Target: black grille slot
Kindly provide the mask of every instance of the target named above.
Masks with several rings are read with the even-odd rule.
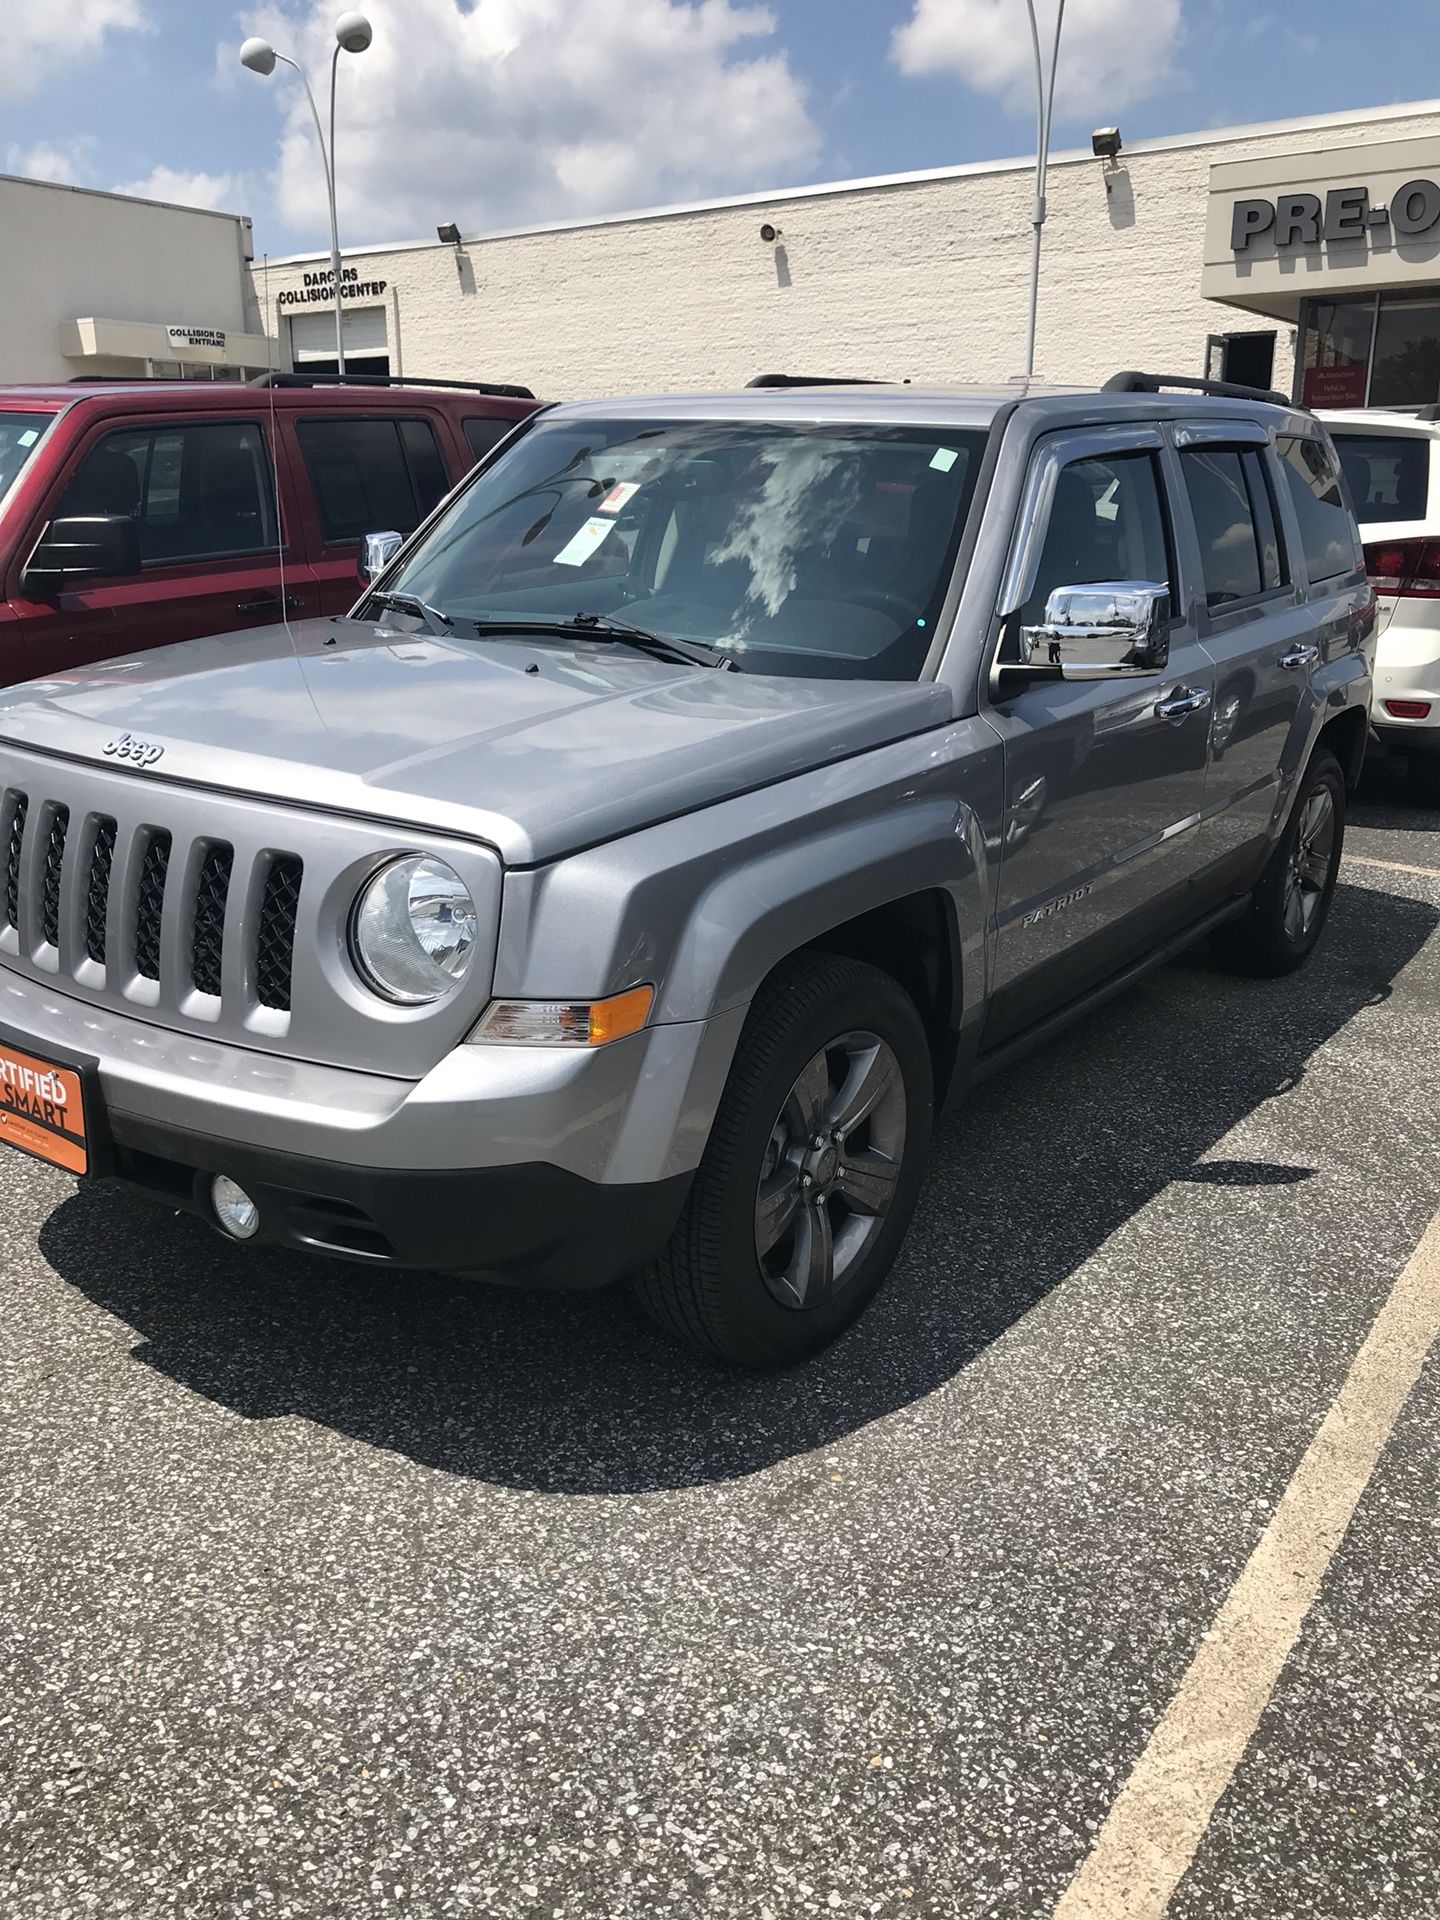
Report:
[[[160,975],[160,938],[165,886],[171,850],[171,835],[165,831],[153,831],[149,836],[141,866],[136,903],[135,956],[136,971],[141,977],[158,982]]]
[[[4,904],[6,924],[12,929],[19,929],[19,895],[21,854],[23,848],[28,807],[28,796],[22,792],[13,791],[8,798],[5,816],[6,875]]]
[[[51,813],[43,880],[42,903],[42,932],[45,943],[58,948],[60,927],[60,893],[69,820],[69,809],[59,805]]]
[[[192,981],[198,992],[218,997],[222,990],[222,963],[226,907],[233,864],[233,849],[227,845],[213,843],[206,851],[199,874],[194,911],[192,950]]]
[[[88,957],[97,964],[105,965],[109,893],[117,829],[115,819],[103,817],[97,821],[91,850],[85,912],[85,946]]]
[[[289,1011],[291,1007],[291,984],[297,908],[304,866],[299,858],[287,855],[274,856],[266,877],[259,920],[257,958],[257,995],[261,1005],[274,1010]]]

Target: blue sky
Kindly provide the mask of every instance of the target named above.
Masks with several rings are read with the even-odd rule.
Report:
[[[375,43],[366,55],[341,58],[341,236],[348,244],[419,236],[450,217],[469,230],[812,180],[928,167],[1028,151],[1033,133],[1025,0],[530,0],[372,0]],[[237,68],[240,39],[256,30],[305,59],[320,87],[337,7],[325,0],[270,0],[234,11],[211,0],[5,0],[10,58],[0,77],[0,168],[251,212],[259,248],[282,254],[321,242],[324,204],[300,86],[283,68],[267,82]],[[1440,95],[1440,11],[1417,0],[1373,0],[1361,40],[1353,0],[1259,0],[1068,0],[1056,144],[1083,143],[1093,125],[1118,120],[1130,138]]]

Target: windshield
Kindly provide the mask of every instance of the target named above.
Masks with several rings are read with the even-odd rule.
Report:
[[[54,416],[51,412],[29,413],[0,411],[0,500],[4,497],[16,480]]]
[[[1332,426],[1331,432],[1353,500],[1357,519],[1362,524],[1423,519],[1427,516],[1431,437],[1424,434],[1369,434],[1336,429]]]
[[[662,635],[710,642],[754,673],[910,680],[924,664],[976,481],[984,436],[981,430],[849,425],[834,428],[744,421],[566,420],[540,421],[454,503],[386,589],[411,594],[455,620],[561,620],[580,613],[626,620]]]

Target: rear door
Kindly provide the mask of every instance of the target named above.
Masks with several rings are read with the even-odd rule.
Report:
[[[985,1047],[997,1045],[1062,1003],[1077,997],[1195,917],[1192,886],[1203,858],[1199,842],[1214,669],[1198,638],[1171,529],[1165,445],[1158,429],[1140,424],[1046,436],[1032,463],[1004,600],[1020,610],[1005,623],[999,661],[1014,644],[1016,626],[1042,623],[1048,594],[1060,586],[1119,580],[1144,581],[1169,588],[1168,661],[1162,673],[1098,680],[1021,680],[1011,692],[1001,675],[987,715],[1005,741],[1005,807],[997,898],[996,963]]]
[[[20,614],[28,671],[32,676],[213,633],[231,632],[316,610],[314,590],[296,567],[286,581],[286,600],[282,602],[274,472],[265,421],[234,416],[177,418],[151,413],[128,420],[109,419],[90,432],[21,540],[21,564],[52,518],[115,513],[136,520],[142,565],[139,575],[83,580],[45,599],[31,597],[16,580],[15,610]]]
[[[359,543],[366,533],[393,530],[407,536],[447,493],[452,485],[435,420],[420,408],[399,417],[377,413],[345,415],[326,410],[307,413],[297,407],[289,416],[295,443],[299,483],[305,493],[305,514],[310,526],[311,569],[322,613],[343,613],[354,603],[360,591],[357,569]]]
[[[1255,421],[1218,420],[1208,416],[1178,423],[1174,436],[1182,481],[1181,538],[1192,544],[1198,595],[1198,633],[1217,670],[1207,776],[1205,846],[1214,870],[1207,878],[1217,896],[1250,883],[1255,865],[1263,860],[1283,767],[1315,661],[1314,624],[1296,580],[1291,540],[1283,537],[1282,481],[1266,427]]]

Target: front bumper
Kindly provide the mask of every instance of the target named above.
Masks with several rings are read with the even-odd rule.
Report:
[[[113,1177],[211,1217],[207,1196],[212,1176],[227,1173],[261,1202],[263,1235],[283,1244],[398,1265],[496,1273],[544,1285],[599,1285],[659,1249],[674,1222],[709,1133],[745,1013],[742,1008],[707,1022],[661,1025],[596,1050],[461,1045],[415,1082],[263,1054],[183,1034],[76,1001],[0,968],[0,1023],[39,1056],[93,1058]]]

